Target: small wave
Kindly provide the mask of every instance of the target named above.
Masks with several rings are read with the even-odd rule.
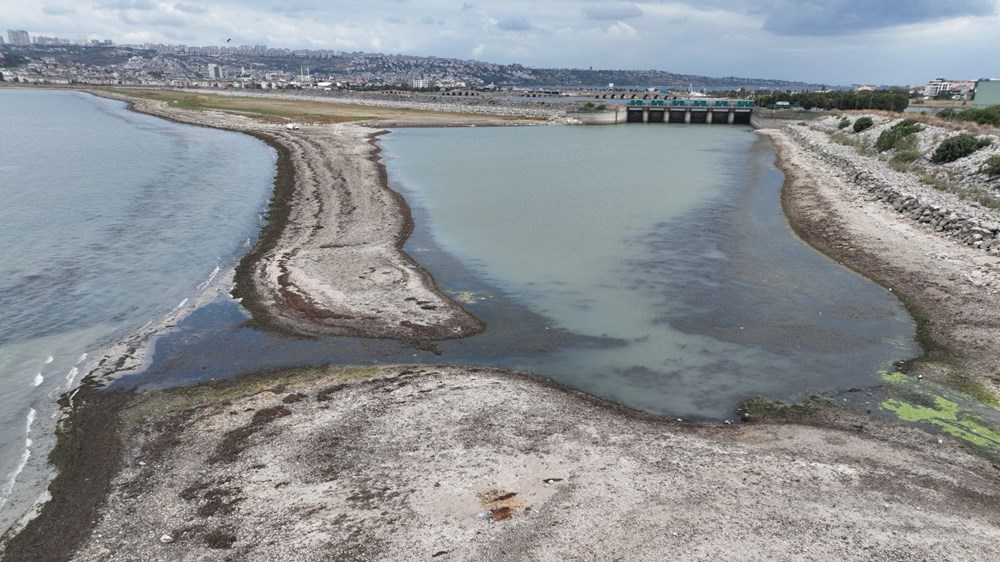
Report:
[[[10,474],[7,480],[4,484],[3,488],[0,488],[0,508],[7,502],[7,498],[12,492],[17,479],[26,466],[31,454],[32,439],[26,437],[25,442],[25,449],[17,466]]]
[[[40,386],[44,381],[44,377],[43,376],[39,371],[34,378],[33,382],[33,386],[36,387]]]
[[[71,387],[76,377],[79,373],[79,369],[77,367],[73,367],[69,372],[66,377],[67,383],[67,388]]]
[[[85,361],[88,355],[87,353],[82,353],[77,360],[76,365],[78,365],[84,361]]]
[[[53,362],[54,361],[54,357],[52,356],[48,356],[46,360],[45,360],[43,364],[49,364]]]
[[[188,300],[189,299],[185,298],[173,309],[171,310],[170,314],[172,314],[176,312],[182,308],[187,304]]]
[[[217,265],[206,280],[198,285],[197,288],[198,291],[204,291],[209,285],[214,280],[221,270],[219,266]]]
[[[27,416],[26,425],[26,432],[29,433],[33,424],[36,418],[37,413],[35,409],[31,408]]]

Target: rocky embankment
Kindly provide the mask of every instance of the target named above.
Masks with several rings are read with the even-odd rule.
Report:
[[[779,151],[779,164],[787,177],[782,197],[789,220],[801,236],[823,252],[888,287],[902,298],[920,322],[919,336],[928,354],[910,365],[911,373],[967,390],[981,399],[1000,399],[1000,267],[1000,213],[968,198],[972,194],[992,193],[997,181],[980,172],[975,162],[957,162],[944,166],[933,165],[928,158],[939,140],[958,133],[926,127],[920,134],[928,137],[918,143],[923,161],[897,171],[891,163],[892,154],[867,149],[893,121],[882,118],[869,134],[845,133],[835,119],[761,131],[774,139]],[[924,174],[946,175],[952,180],[947,191],[933,187]],[[989,154],[977,155],[983,161]]]
[[[1000,213],[968,198],[972,194],[993,196],[1000,205],[1000,182],[980,171],[983,162],[990,156],[1000,153],[1000,140],[996,136],[992,145],[958,161],[942,165],[931,164],[930,157],[939,141],[959,133],[929,125],[916,134],[921,157],[909,165],[909,171],[898,171],[889,164],[893,151],[878,154],[873,147],[881,132],[902,120],[877,117],[876,126],[859,133],[838,130],[836,117],[813,123],[813,128],[793,127],[786,130],[798,142],[829,167],[876,199],[884,202],[908,218],[965,244],[995,255],[1000,255]],[[859,154],[859,147],[830,142],[832,134],[855,138],[867,154]],[[934,178],[952,187],[947,192],[929,184]]]

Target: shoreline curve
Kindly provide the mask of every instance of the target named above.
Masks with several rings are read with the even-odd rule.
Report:
[[[238,115],[211,111],[188,111],[169,107],[166,103],[99,91],[89,93],[126,102],[131,110],[187,124],[217,128],[252,135],[276,149],[278,158],[274,189],[266,223],[256,243],[236,268],[234,294],[250,312],[258,325],[309,337],[328,335],[420,341],[459,338],[482,332],[484,324],[439,290],[432,276],[401,249],[413,228],[411,212],[403,197],[390,188],[375,139],[386,130],[348,124],[305,125],[296,130]]]

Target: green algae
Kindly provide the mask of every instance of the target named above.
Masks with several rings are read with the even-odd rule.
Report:
[[[1000,410],[991,404],[984,403],[971,395],[931,382],[912,378],[897,372],[882,372],[882,379],[888,384],[890,397],[880,403],[881,408],[908,422],[930,424],[943,432],[980,449],[993,459],[1000,458]]]

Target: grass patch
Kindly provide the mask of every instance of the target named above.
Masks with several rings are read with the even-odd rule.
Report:
[[[991,176],[1000,176],[1000,155],[995,155],[988,158],[981,166],[980,171]]]
[[[862,139],[855,136],[850,136],[846,134],[837,132],[830,134],[830,139],[835,143],[855,148],[860,153],[864,153],[865,147]]]
[[[1000,210],[1000,198],[993,195],[988,191],[980,188],[963,188],[955,185],[944,179],[929,173],[923,173],[918,176],[922,182],[938,190],[954,194],[963,200],[973,201],[988,209]]]
[[[317,101],[302,99],[272,98],[265,94],[245,96],[230,96],[208,93],[196,93],[172,90],[108,89],[118,94],[131,97],[165,102],[175,108],[194,111],[214,110],[254,116],[265,121],[281,123],[292,121],[327,124],[344,122],[392,120],[405,116],[412,118],[427,115],[429,121],[443,121],[459,118],[477,120],[486,119],[496,121],[525,122],[538,120],[525,117],[484,116],[457,112],[442,112],[408,108],[381,108],[358,105],[337,101]]]
[[[897,164],[902,164],[907,166],[921,157],[921,153],[917,150],[913,149],[907,150],[900,150],[896,152],[890,160],[890,165],[891,163],[895,169]]]

